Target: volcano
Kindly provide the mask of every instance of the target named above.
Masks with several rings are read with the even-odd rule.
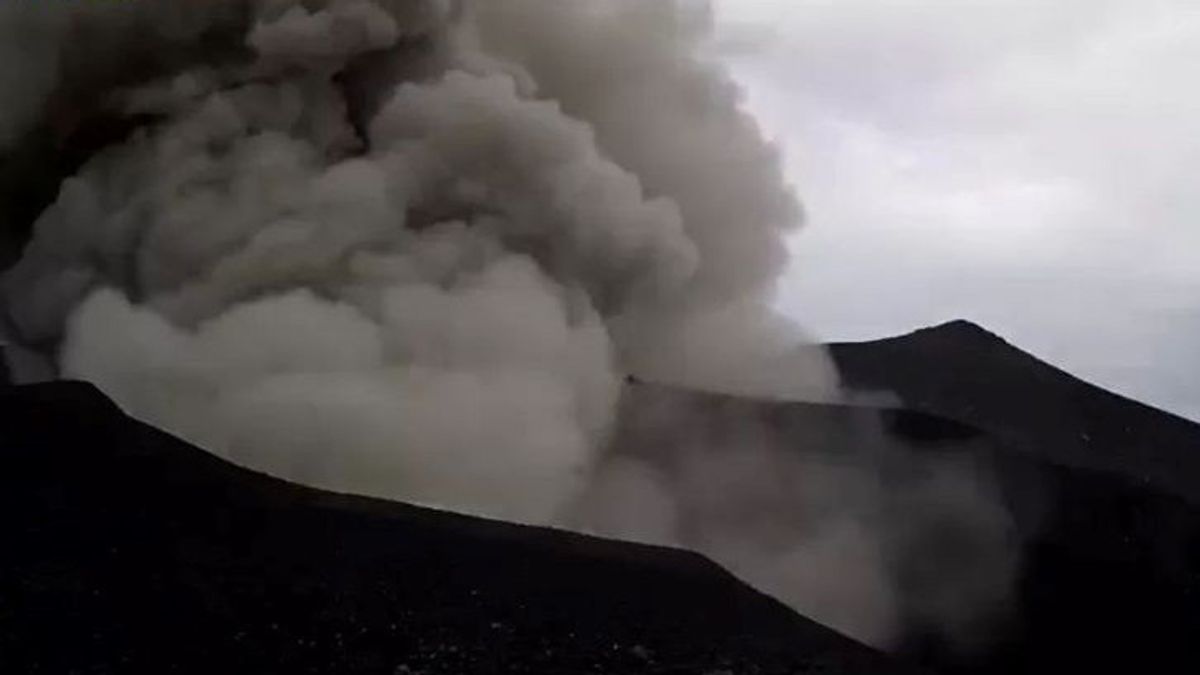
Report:
[[[615,542],[307,489],[238,468],[125,416],[89,384],[56,383],[12,388],[1,394],[0,521],[6,540],[0,559],[0,665],[4,672],[45,673],[83,672],[614,673],[887,673],[916,672],[805,618],[745,586],[704,558],[691,553]]]
[[[966,645],[912,629],[888,656],[828,630],[749,588],[699,555],[469,517],[305,488],[241,469],[125,416],[90,385],[69,382],[6,388],[0,398],[4,442],[0,460],[0,510],[6,540],[0,568],[0,664],[6,672],[619,672],[623,673],[948,672],[1050,672],[1115,666],[1160,672],[1196,672],[1200,658],[1193,639],[1200,627],[1200,516],[1190,475],[1200,443],[1200,426],[1093,387],[1037,360],[974,324],[958,322],[887,340],[830,347],[846,381],[859,389],[895,391],[904,405],[881,407],[760,401],[635,384],[630,396],[691,396],[720,414],[755,417],[798,445],[816,428],[830,444],[854,444],[869,424],[927,456],[964,455],[992,470],[1021,549],[1014,594],[986,631]],[[910,590],[901,609],[915,614],[939,580],[919,571],[903,576]]]
[[[985,440],[984,452],[1001,477],[1002,491],[1022,538],[1022,560],[1015,605],[1007,629],[996,629],[997,642],[973,655],[953,654],[915,639],[909,646],[920,658],[946,665],[987,672],[1042,672],[1122,666],[1158,672],[1194,672],[1200,665],[1200,653],[1192,639],[1200,625],[1200,473],[1200,425],[1096,387],[1035,358],[973,323],[956,321],[891,339],[831,345],[831,353],[849,387],[897,393],[906,408],[973,429]]]
[[[120,3],[16,3],[1,13],[0,120],[0,331],[10,342],[5,379],[27,384],[0,393],[0,671],[27,672],[743,673],[945,671],[1037,672],[1098,666],[1195,672],[1196,426],[1095,389],[968,324],[956,323],[877,343],[817,348],[772,303],[804,212],[780,148],[765,136],[722,57],[708,3],[532,0],[222,0],[195,4],[132,0]]]
[[[1197,424],[1094,386],[1031,356],[977,325],[967,321],[955,321],[898,337],[871,342],[830,344],[832,354],[847,385],[857,390],[878,390],[897,394],[908,408],[964,422],[1055,464],[1116,474],[1195,503],[1200,501],[1200,443]]]

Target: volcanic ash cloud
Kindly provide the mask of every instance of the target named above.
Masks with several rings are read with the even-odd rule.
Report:
[[[880,499],[849,500],[836,528],[771,530],[790,540],[783,548],[748,543],[723,528],[725,509],[749,510],[786,451],[745,432],[743,459],[713,459],[710,438],[677,447],[671,476],[653,457],[617,457],[618,417],[627,375],[729,392],[781,398],[837,396],[836,376],[826,359],[768,307],[770,286],[786,259],[782,240],[800,213],[781,176],[775,152],[739,107],[736,87],[702,55],[710,14],[700,3],[610,1],[256,0],[190,3],[130,2],[13,4],[0,9],[0,33],[40,37],[0,46],[0,87],[15,104],[0,112],[0,147],[13,148],[36,133],[66,142],[100,118],[130,130],[86,160],[35,222],[33,238],[0,287],[13,338],[55,353],[62,376],[93,381],[133,414],[247,466],[315,486],[437,505],[527,522],[562,524],[701,549],[811,614],[868,639],[885,641],[895,628],[882,535],[857,514]],[[693,421],[694,410],[652,418],[669,429]],[[782,498],[769,508],[808,509],[813,502]],[[644,519],[617,516],[628,503],[644,504]],[[729,466],[737,468],[736,490],[723,491]],[[812,581],[818,573],[845,577],[827,586]],[[793,458],[788,475],[809,465]]]

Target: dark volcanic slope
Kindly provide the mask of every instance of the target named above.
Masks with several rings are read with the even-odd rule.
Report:
[[[1055,465],[1026,452],[1015,452],[1004,441],[991,438],[981,453],[989,458],[1020,539],[1020,568],[1013,591],[1011,617],[990,628],[978,653],[957,653],[950,644],[923,644],[917,635],[903,649],[926,663],[978,673],[1049,673],[1103,671],[1119,667],[1133,672],[1200,673],[1200,586],[1200,509],[1183,498],[1151,489],[1143,482],[1118,474]]]
[[[808,453],[818,447],[834,453],[852,453],[872,445],[894,491],[906,466],[919,467],[922,459],[966,460],[994,479],[996,495],[1009,515],[1019,558],[1007,611],[995,622],[968,632],[975,644],[967,649],[921,631],[911,632],[899,649],[909,658],[951,672],[1014,674],[1108,671],[1114,667],[1136,672],[1193,674],[1200,667],[1200,535],[1200,508],[1176,495],[1162,492],[1126,474],[1065,466],[1018,447],[1009,439],[958,422],[918,412],[764,401],[691,393],[674,393],[698,400],[711,433],[720,435],[722,426],[753,420],[777,443]],[[965,574],[972,574],[972,561],[997,551],[980,547],[950,530],[945,538],[934,535],[907,546],[893,564],[899,607],[910,629],[919,621],[921,604]],[[889,504],[889,528],[902,530],[916,519],[903,499]],[[1027,385],[1013,394],[1035,397]],[[925,570],[914,578],[905,571]]]
[[[856,388],[896,392],[908,407],[968,424],[987,432],[993,466],[1024,544],[1013,625],[996,633],[1001,642],[962,660],[936,646],[924,657],[942,665],[954,662],[995,673],[1070,671],[1123,667],[1146,672],[1200,672],[1200,536],[1200,425],[1097,388],[1018,350],[996,336],[968,322],[959,321],[895,338],[865,343],[831,345],[832,353],[847,383]]]
[[[742,585],[699,556],[493,522],[311,490],[239,469],[124,416],[86,384],[57,384],[0,391],[0,672],[146,672],[653,673],[896,672],[896,663],[800,617]],[[758,401],[699,394],[670,394],[700,399],[710,424],[751,419],[801,452],[876,444],[878,431],[918,456],[967,455],[992,473],[1022,551],[1010,613],[966,653],[922,633],[910,634],[903,653],[930,666],[973,673],[1056,673],[1121,668],[1135,672],[1200,673],[1200,509],[1155,475],[1147,482],[1140,454],[1130,457],[1106,433],[1136,434],[1160,469],[1191,449],[1193,425],[1098,390],[1031,359],[977,328],[957,325],[890,341],[834,348],[852,381],[877,388],[892,386],[916,406],[984,427],[915,412]],[[1090,440],[1062,450],[1053,441],[1079,435],[1082,428]],[[921,586],[906,597],[920,603]]]
[[[900,672],[890,659],[802,618],[741,584],[700,556],[498,523],[302,488],[240,469],[126,417],[89,385],[55,384],[0,390],[0,673],[252,673],[683,673]]]
[[[907,407],[963,421],[1058,463],[1119,473],[1200,503],[1200,425],[1095,387],[1025,353],[978,326],[964,321],[957,321],[899,337],[872,342],[831,345],[832,354],[847,384],[855,388],[892,391],[900,396]]]

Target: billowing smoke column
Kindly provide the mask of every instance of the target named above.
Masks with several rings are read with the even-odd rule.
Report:
[[[780,174],[774,152],[739,108],[736,88],[699,55],[709,15],[698,3],[573,0],[438,1],[434,0],[236,0],[186,4],[131,0],[120,3],[9,3],[3,31],[39,38],[2,43],[0,84],[15,103],[0,114],[0,143],[12,144],[44,119],[68,131],[90,116],[119,120],[129,131],[86,161],[37,220],[32,241],[2,283],[8,321],[20,342],[56,349],[62,376],[92,380],[132,413],[240,463],[312,485],[699,548],[813,616],[869,640],[884,642],[895,632],[896,594],[890,587],[888,540],[871,514],[895,505],[874,480],[874,462],[790,454],[748,421],[706,437],[702,404],[624,396],[626,376],[785,399],[836,395],[836,378],[824,357],[766,307],[766,294],[785,257],[781,238],[800,213]],[[993,520],[987,498],[958,499]],[[653,439],[665,436],[670,449],[655,456]]]

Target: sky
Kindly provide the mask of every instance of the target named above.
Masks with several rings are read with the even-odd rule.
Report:
[[[824,340],[856,340],[885,336],[956,318],[973,320],[1022,348],[1091,382],[1200,421],[1200,75],[1200,1],[1180,0],[716,0],[719,52],[746,90],[746,107],[781,148],[785,169],[806,207],[806,227],[792,239],[793,265],[779,286],[779,306]]]

